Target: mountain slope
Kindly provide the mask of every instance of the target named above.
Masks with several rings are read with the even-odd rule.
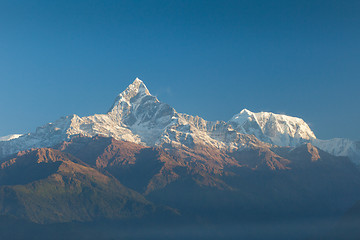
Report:
[[[160,189],[149,193],[148,198],[157,203],[164,203],[177,208],[184,214],[189,214],[201,218],[219,222],[254,221],[275,221],[281,219],[306,219],[311,221],[317,218],[331,219],[342,214],[354,201],[360,197],[360,173],[353,163],[346,158],[336,157],[307,144],[296,148],[276,149],[274,153],[268,149],[239,150],[227,153],[228,157],[232,157],[238,164],[229,164],[216,174],[209,172],[201,172],[197,175],[179,178]],[[218,184],[203,184],[198,180],[211,179]]]
[[[211,185],[216,186],[220,183],[214,178],[209,176],[216,174],[220,174],[225,166],[239,165],[236,161],[216,148],[203,147],[194,149],[186,148],[177,148],[167,149],[146,147],[129,142],[125,142],[109,138],[98,136],[90,138],[84,137],[74,137],[69,142],[65,142],[55,147],[63,152],[70,153],[92,166],[100,170],[105,170],[115,176],[124,184],[129,187],[145,194],[162,188],[174,181],[183,178],[192,177],[196,178],[199,174],[206,177],[197,182],[202,185]]]
[[[262,141],[269,142],[275,145],[282,146],[297,146],[302,143],[316,138],[314,134],[306,123],[302,119],[294,117],[266,112],[254,113],[244,108],[239,114],[237,114],[230,119],[229,122],[234,128],[236,130],[242,133],[247,134],[252,134]]]
[[[114,177],[105,175],[83,163],[83,162],[69,154],[63,153],[57,150],[46,148],[42,148],[18,153],[15,157],[9,159],[1,164],[0,177],[0,215],[4,215],[39,223],[63,222],[78,221],[91,221],[97,219],[115,219],[138,218],[146,215],[153,214],[158,211],[154,205],[148,201],[141,195],[125,187],[117,181]]]
[[[117,96],[112,106],[106,114],[96,114],[91,116],[81,117],[74,115],[61,118],[56,121],[37,128],[35,132],[22,135],[17,138],[8,138],[0,142],[0,159],[16,152],[33,148],[50,147],[68,140],[77,135],[92,137],[98,135],[112,137],[118,140],[127,141],[150,147],[177,148],[203,146],[225,150],[235,150],[274,145],[295,147],[310,142],[325,151],[340,156],[349,156],[355,163],[360,163],[360,143],[344,139],[318,140],[307,124],[300,118],[266,112],[254,113],[245,109],[231,118],[228,122],[220,121],[207,121],[197,116],[193,116],[177,112],[174,108],[165,103],[160,102],[155,96],[151,95],[144,83],[137,79],[124,91]]]
[[[12,134],[10,135],[5,136],[1,137],[0,136],[0,141],[9,141],[13,139],[15,139],[21,136],[23,134]]]
[[[360,196],[360,173],[353,163],[344,157],[336,157],[321,150],[308,143],[295,148],[274,146],[267,144],[240,149],[226,149],[196,144],[191,148],[184,145],[170,148],[162,147],[150,147],[102,136],[87,137],[78,135],[57,145],[57,150],[46,148],[21,152],[4,160],[1,165],[0,176],[0,213],[4,217],[23,219],[38,223],[67,222],[79,221],[84,222],[98,220],[106,227],[98,230],[101,234],[108,229],[114,234],[121,235],[134,221],[129,219],[143,219],[147,216],[162,214],[160,218],[152,218],[152,225],[157,229],[160,220],[174,212],[156,206],[165,205],[179,210],[182,215],[177,215],[173,226],[199,224],[222,226],[221,233],[224,226],[236,226],[251,223],[271,223],[284,221],[316,223],[318,219],[332,219],[343,214]],[[109,227],[102,219],[125,220],[121,222],[115,222]],[[287,224],[278,231],[292,231]],[[287,236],[298,236],[289,232]],[[161,229],[169,229],[167,225]],[[121,231],[117,226],[123,226]],[[143,196],[152,201],[147,201]]]
[[[157,146],[176,147],[184,145],[191,148],[197,145],[205,145],[218,148],[244,148],[259,144],[263,144],[254,137],[236,132],[231,126],[224,122],[210,122],[200,118],[178,113],[168,105],[160,102],[157,98],[151,95],[142,81],[137,78],[127,89],[118,96],[107,114],[96,114],[92,116],[82,117],[75,115],[65,117],[36,129],[36,132],[23,135],[16,139],[4,142],[0,142],[0,157],[4,157],[22,150],[33,148],[46,147],[53,146],[63,141],[67,141],[76,135],[81,135],[91,137],[97,135],[109,136],[121,140],[128,141],[148,146]]]
[[[347,208],[360,196],[360,173],[353,163],[346,158],[333,156],[309,144],[304,144],[296,148],[284,147],[268,147],[241,149],[228,151],[206,146],[202,146],[165,149],[140,146],[133,143],[98,136],[91,138],[77,137],[58,146],[61,151],[68,152],[85,161],[92,166],[108,171],[121,181],[124,185],[142,193],[157,203],[169,205],[180,210],[183,215],[193,215],[213,221],[220,216],[225,221],[245,219],[249,217],[288,217],[292,215],[307,217],[321,216],[325,217],[338,215]],[[92,157],[88,158],[89,153]]]
[[[347,139],[339,138],[335,138],[333,139],[325,140],[315,139],[311,141],[312,144],[317,147],[327,152],[336,156],[341,156],[348,157],[354,162],[359,165],[360,163],[360,141],[354,141]]]

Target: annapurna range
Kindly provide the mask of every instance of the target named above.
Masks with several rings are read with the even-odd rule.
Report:
[[[97,114],[90,116],[80,117],[75,114],[61,118],[52,123],[39,127],[33,133],[9,135],[0,138],[0,159],[20,151],[34,148],[51,147],[78,135],[88,137],[100,135],[152,147],[160,147],[169,149],[181,147],[192,148],[196,146],[204,146],[229,151],[233,151],[262,146],[296,147],[306,143],[310,143],[326,152],[338,156],[348,156],[355,164],[360,164],[360,141],[352,141],[348,139],[337,138],[328,140],[322,140],[318,139],[305,121],[300,118],[268,112],[254,113],[246,109],[235,115],[228,122],[222,121],[207,121],[200,117],[177,112],[174,108],[165,103],[160,102],[155,96],[151,95],[148,89],[140,79],[136,78],[134,82],[124,91],[117,96],[112,106],[106,114]]]
[[[322,232],[323,219],[331,224],[334,219],[338,219],[360,199],[359,148],[360,143],[344,139],[318,140],[306,122],[299,118],[266,112],[254,113],[245,109],[227,121],[207,121],[199,117],[181,113],[152,95],[141,80],[136,79],[116,99],[107,113],[83,117],[75,115],[64,117],[38,128],[34,133],[11,135],[0,138],[0,239],[47,239],[49,232],[56,233],[57,239],[117,239],[121,236],[137,239],[169,239],[167,234],[169,226],[178,229],[183,233],[187,226],[199,229],[215,226],[215,239],[305,239],[315,232]],[[271,237],[272,230],[256,228],[255,238],[249,237],[246,224],[270,223],[286,221],[284,226]],[[188,231],[189,237],[180,234],[178,239],[200,239]],[[299,228],[289,228],[288,221],[301,224]],[[145,237],[136,238],[136,234],[145,231]],[[155,233],[152,228],[166,230]],[[228,226],[236,226],[230,232]],[[245,223],[245,228],[238,227]]]

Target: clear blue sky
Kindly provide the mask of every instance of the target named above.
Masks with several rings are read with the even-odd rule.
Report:
[[[360,140],[360,1],[210,1],[44,1],[10,1],[0,1],[0,136],[15,133],[33,132],[36,127],[73,113],[81,116],[107,112],[117,94],[123,90],[137,77],[143,80],[153,94],[179,111],[200,116],[209,120],[227,120],[244,108],[254,111],[269,111],[301,117],[308,123],[319,138],[345,137]]]

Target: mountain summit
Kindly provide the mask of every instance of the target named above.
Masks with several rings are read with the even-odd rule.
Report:
[[[145,84],[138,78],[136,78],[133,83],[128,86],[126,90],[119,94],[115,100],[113,105],[110,109],[109,112],[113,110],[113,109],[122,105],[125,104],[128,106],[130,106],[130,100],[136,96],[138,95],[142,96],[147,95],[151,95]]]
[[[270,142],[276,145],[283,146],[297,146],[307,141],[311,140],[316,139],[315,135],[310,128],[306,122],[302,119],[274,113],[268,112],[264,112],[254,113],[244,108],[240,113],[235,115],[229,122],[237,131],[247,134],[253,134],[259,139],[266,142]]]
[[[126,89],[118,95],[109,111],[105,114],[97,114],[90,116],[80,117],[76,115],[67,116],[37,128],[35,132],[22,135],[17,138],[6,141],[0,141],[0,158],[27,149],[53,146],[63,141],[69,141],[73,136],[80,135],[90,137],[101,135],[146,146],[162,146],[168,148],[185,147],[191,149],[197,147],[206,146],[214,148],[234,151],[242,149],[272,145],[295,147],[308,142],[332,154],[343,156],[349,156],[354,162],[360,162],[360,143],[351,141],[329,140],[318,140],[315,135],[305,121],[299,118],[267,112],[254,113],[246,109],[235,115],[228,122],[220,121],[207,121],[197,116],[193,116],[177,112],[174,108],[165,103],[160,102],[155,96],[151,95],[144,82],[136,78]],[[339,141],[343,144],[335,144]]]

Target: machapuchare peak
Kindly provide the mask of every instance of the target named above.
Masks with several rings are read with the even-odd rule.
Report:
[[[117,96],[112,106],[109,111],[110,113],[113,109],[113,108],[117,106],[125,103],[128,106],[132,105],[130,103],[130,101],[131,99],[138,95],[147,95],[151,96],[151,95],[148,89],[144,83],[143,81],[138,78],[136,78],[126,89]]]

